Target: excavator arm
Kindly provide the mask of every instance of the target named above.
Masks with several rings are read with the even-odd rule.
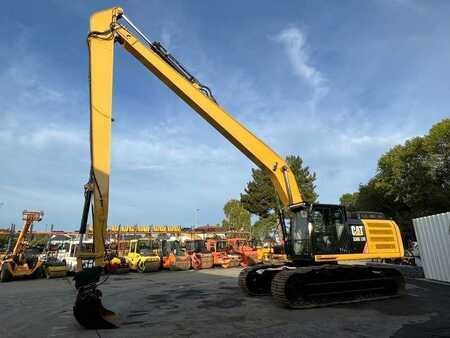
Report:
[[[101,264],[104,247],[104,238],[107,222],[109,195],[109,180],[111,156],[112,101],[114,45],[118,42],[218,131],[259,167],[268,172],[282,204],[288,208],[302,203],[303,199],[294,176],[285,160],[223,109],[215,100],[207,87],[203,86],[193,77],[157,43],[150,42],[125,16],[121,8],[117,7],[93,14],[90,21],[90,32],[88,37],[90,73],[91,123],[91,173],[90,182],[86,185],[88,200],[93,192],[93,227],[97,264]],[[144,43],[132,33],[131,28],[143,37]],[[127,27],[121,24],[119,18],[128,23]]]
[[[113,314],[102,306],[96,285],[99,280],[100,268],[104,266],[105,246],[105,237],[107,226],[109,198],[109,183],[111,156],[112,100],[114,51],[115,44],[119,43],[218,131],[259,167],[268,172],[282,204],[288,209],[304,203],[295,178],[286,161],[229,114],[216,102],[209,88],[203,85],[193,76],[157,42],[152,42],[127,19],[121,8],[116,7],[92,14],[90,21],[90,32],[88,36],[90,85],[90,127],[91,167],[89,181],[85,186],[85,201],[80,229],[80,249],[77,255],[77,268],[79,272],[75,277],[76,285],[79,291],[73,314],[81,324],[88,328],[102,328],[115,327]],[[83,234],[85,234],[92,202],[94,248],[94,252],[83,252],[82,247]],[[97,270],[83,269],[83,260],[94,261]],[[135,33],[141,37],[143,41],[138,38]]]

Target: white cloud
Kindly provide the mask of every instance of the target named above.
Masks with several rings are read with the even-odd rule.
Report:
[[[390,146],[404,142],[408,137],[408,136],[401,134],[396,134],[390,135],[391,134],[387,135],[376,136],[368,135],[355,136],[351,135],[341,135],[342,141],[349,144],[361,146],[367,145]]]
[[[276,37],[276,41],[282,43],[284,47],[295,73],[312,87],[314,91],[314,101],[318,100],[327,94],[329,89],[327,85],[327,80],[321,72],[313,66],[312,67],[305,35],[299,28],[292,26],[281,31]]]
[[[19,139],[20,142],[24,144],[29,143],[36,146],[41,147],[58,144],[65,145],[86,145],[88,144],[86,136],[81,134],[79,130],[72,130],[65,128],[61,128],[61,126],[54,125],[51,127],[45,127],[41,129],[37,129],[36,131],[31,131],[30,135],[22,136]]]
[[[114,135],[112,147],[114,166],[122,170],[165,170],[182,166],[201,166],[206,164],[216,166],[227,164],[232,160],[233,155],[228,149],[212,146],[197,140],[179,128],[175,128],[162,123],[157,126],[150,129],[137,131],[131,135],[126,134]]]
[[[16,93],[24,100],[32,101],[38,104],[47,103],[61,103],[64,101],[64,97],[61,91],[55,88],[50,86],[38,78],[36,73],[26,69],[27,65],[22,66],[15,64],[8,68],[2,78],[10,82],[13,82],[15,86],[21,89]]]
[[[88,145],[88,141],[85,135],[84,136],[80,130],[53,123],[43,127],[39,125],[38,121],[34,121],[31,125],[22,124],[17,121],[11,122],[0,127],[0,139],[4,147],[11,147],[20,146],[34,148],[43,148],[56,145],[71,146]]]

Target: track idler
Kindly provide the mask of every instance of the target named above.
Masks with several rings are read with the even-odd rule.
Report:
[[[88,329],[108,329],[117,328],[119,320],[115,313],[103,307],[101,299],[102,295],[101,291],[97,289],[97,283],[98,283],[103,269],[99,267],[90,268],[84,269],[76,274],[74,278],[76,287],[78,292],[73,311],[75,317],[79,324]]]
[[[242,290],[249,295],[254,296],[270,295],[271,291],[271,286],[272,280],[276,274],[283,270],[278,266],[261,264],[248,267],[242,270],[239,275],[239,285]]]

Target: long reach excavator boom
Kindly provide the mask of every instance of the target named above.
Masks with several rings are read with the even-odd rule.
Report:
[[[115,327],[113,313],[102,306],[100,291],[96,289],[105,255],[105,238],[108,216],[111,142],[114,47],[116,43],[121,45],[253,162],[259,167],[269,173],[279,199],[290,217],[290,228],[285,226],[283,217],[279,217],[286,243],[285,248],[292,262],[289,267],[262,267],[258,273],[259,280],[255,280],[255,269],[246,268],[240,276],[240,284],[243,290],[251,294],[259,294],[267,292],[272,282],[272,293],[278,294],[273,285],[278,283],[283,289],[285,281],[275,281],[275,275],[282,275],[281,270],[298,273],[302,277],[307,273],[299,267],[322,262],[370,258],[391,258],[403,255],[403,249],[397,225],[393,221],[376,219],[368,221],[361,218],[349,224],[345,210],[342,206],[306,203],[303,199],[295,177],[285,160],[223,109],[215,99],[210,89],[201,83],[158,42],[152,42],[125,16],[122,8],[116,7],[92,14],[90,21],[90,32],[88,36],[90,75],[90,114],[91,166],[89,182],[85,186],[85,201],[80,229],[80,249],[93,199],[93,222],[94,252],[78,252],[78,272],[75,277],[76,286],[79,291],[74,308],[75,318],[86,328],[102,328]],[[351,270],[356,279],[367,278],[367,289],[385,289],[389,286],[372,285],[377,283],[369,271],[362,277],[353,266]],[[401,283],[395,273],[387,272],[383,275],[393,290],[385,293],[396,293]],[[280,295],[278,300],[290,307],[298,307],[300,295]],[[346,283],[332,280],[328,287],[330,295],[342,292],[332,288]],[[378,244],[370,240],[371,230],[374,235],[377,230],[385,231]],[[361,280],[357,286],[351,280],[345,287],[361,290]],[[86,261],[94,264],[95,268],[86,268]],[[344,279],[349,279],[351,274],[344,273]],[[328,269],[324,274],[331,275]],[[321,266],[319,273],[325,269]],[[387,296],[381,291],[381,296]]]

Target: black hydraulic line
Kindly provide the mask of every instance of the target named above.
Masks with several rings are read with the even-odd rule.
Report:
[[[189,81],[198,85],[201,91],[215,102],[217,102],[212,93],[211,89],[204,85],[193,76],[174,56],[170,54],[166,48],[158,41],[155,41],[149,45],[156,53],[170,65],[179,73]]]
[[[85,199],[84,203],[82,216],[81,220],[79,233],[82,234],[86,234],[87,222],[89,214],[90,205],[92,194],[92,190],[87,188],[85,191]]]
[[[212,100],[217,103],[215,97],[214,97],[210,88],[204,85],[193,76],[174,56],[170,54],[166,48],[158,41],[152,41],[142,32],[124,15],[120,17],[125,20],[132,29],[138,33],[153,51],[157,54],[164,60],[181,75],[191,82],[197,84],[202,92]],[[109,30],[104,32],[91,32],[96,36],[109,34]]]

